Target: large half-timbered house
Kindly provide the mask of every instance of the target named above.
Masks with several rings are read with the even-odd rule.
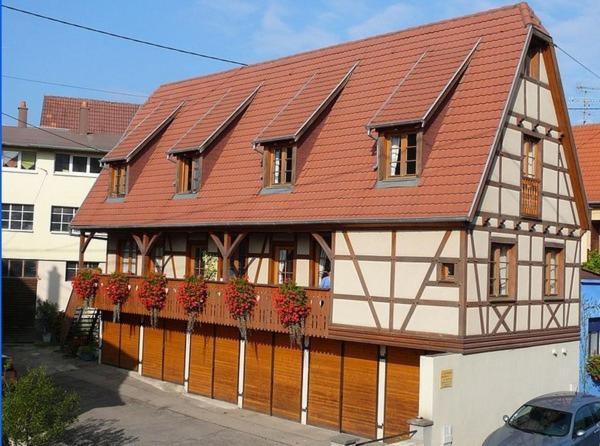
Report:
[[[93,232],[108,232],[107,270],[131,273],[133,287],[120,324],[114,324],[101,285],[95,305],[103,310],[102,361],[185,386],[187,390],[265,413],[374,438],[407,431],[407,420],[418,415],[433,421],[430,444],[480,444],[485,433],[501,423],[500,417],[533,394],[576,386],[579,330],[579,285],[580,239],[588,224],[586,202],[551,36],[524,3],[161,86],[140,109],[123,138],[103,160],[105,167],[72,225],[82,231],[82,256]],[[311,306],[302,349],[291,346],[270,302],[273,289],[288,279],[306,288]],[[241,273],[255,283],[259,298],[247,341],[240,340],[235,321],[227,315],[222,295],[227,279]],[[184,332],[186,316],[175,301],[174,290],[188,274],[203,274],[209,281],[210,295],[198,329],[189,336]],[[135,293],[141,274],[160,269],[169,279],[169,297],[158,328],[151,328]],[[331,271],[331,289],[318,288],[323,270]]]

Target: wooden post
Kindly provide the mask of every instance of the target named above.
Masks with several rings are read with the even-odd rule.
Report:
[[[81,231],[80,236],[79,253],[78,266],[79,270],[83,269],[84,265],[84,256],[85,248],[84,250],[85,240],[85,233]]]
[[[231,254],[231,233],[225,231],[223,238],[223,245],[224,249],[223,258],[223,281],[228,283],[229,279],[229,272],[230,268],[229,261]]]

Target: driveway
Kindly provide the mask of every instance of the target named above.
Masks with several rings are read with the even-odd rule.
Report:
[[[62,445],[93,445],[106,446],[135,445],[214,445],[242,446],[265,445],[329,445],[329,440],[338,433],[240,409],[233,405],[215,400],[183,394],[181,387],[140,377],[137,373],[129,372],[112,367],[83,362],[72,358],[66,358],[53,347],[34,347],[30,345],[5,345],[4,352],[14,356],[15,364],[21,374],[28,367],[44,365],[57,382],[78,392],[81,399],[81,414],[78,421],[69,431]]]

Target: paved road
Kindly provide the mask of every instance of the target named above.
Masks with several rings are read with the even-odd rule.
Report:
[[[239,409],[232,405],[209,399],[184,395],[181,391],[181,387],[146,379],[113,367],[98,365],[64,357],[52,348],[35,348],[29,345],[4,346],[4,352],[14,356],[16,365],[22,372],[25,368],[43,364],[60,384],[75,390],[80,394],[82,412],[77,423],[69,430],[68,436],[61,445],[93,446],[150,445],[226,445],[230,446],[277,445],[329,445],[329,439],[337,433]]]

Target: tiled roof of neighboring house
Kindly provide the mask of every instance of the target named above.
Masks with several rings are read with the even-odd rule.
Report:
[[[54,150],[61,150],[95,152],[102,154],[111,150],[119,139],[120,135],[116,134],[80,134],[64,129],[48,129],[26,128],[10,126],[2,126],[2,145],[6,147],[34,148]]]
[[[588,124],[590,125],[573,126],[573,131],[576,143],[578,155],[582,172],[585,189],[589,204],[600,204],[600,124]]]
[[[44,98],[40,122],[40,126],[67,129],[77,132],[79,129],[79,115],[82,102],[86,102],[89,109],[89,133],[109,133],[122,134],[126,129],[137,110],[140,106],[140,104],[99,100],[82,98],[55,96],[45,96]]]
[[[109,176],[104,170],[77,215],[74,224],[84,227],[113,227],[324,222],[463,220],[468,218],[516,76],[530,25],[544,31],[536,17],[526,4],[522,3],[485,12],[312,51],[276,60],[164,85],[155,91],[134,118],[131,128],[135,128],[151,111],[164,104],[183,104],[174,119],[132,162],[128,193],[123,203],[106,202]],[[418,186],[377,188],[376,144],[367,133],[366,127],[419,60],[419,82],[412,82],[400,88],[405,101],[395,101],[389,107],[400,116],[421,116],[435,100],[478,41],[460,79],[428,125],[424,137],[424,163]],[[250,145],[273,123],[278,123],[273,133],[283,133],[297,126],[318,101],[306,100],[307,107],[288,107],[293,112],[280,124],[276,118],[294,98],[306,91],[301,88],[312,76],[340,70],[339,79],[357,62],[356,67],[341,92],[298,143],[295,185],[291,193],[260,195],[262,184],[261,152]],[[195,123],[212,103],[228,89],[250,90],[258,85],[262,86],[244,113],[204,152],[201,190],[194,199],[173,199],[176,166],[165,155]],[[317,89],[321,98],[326,96],[329,87]]]

